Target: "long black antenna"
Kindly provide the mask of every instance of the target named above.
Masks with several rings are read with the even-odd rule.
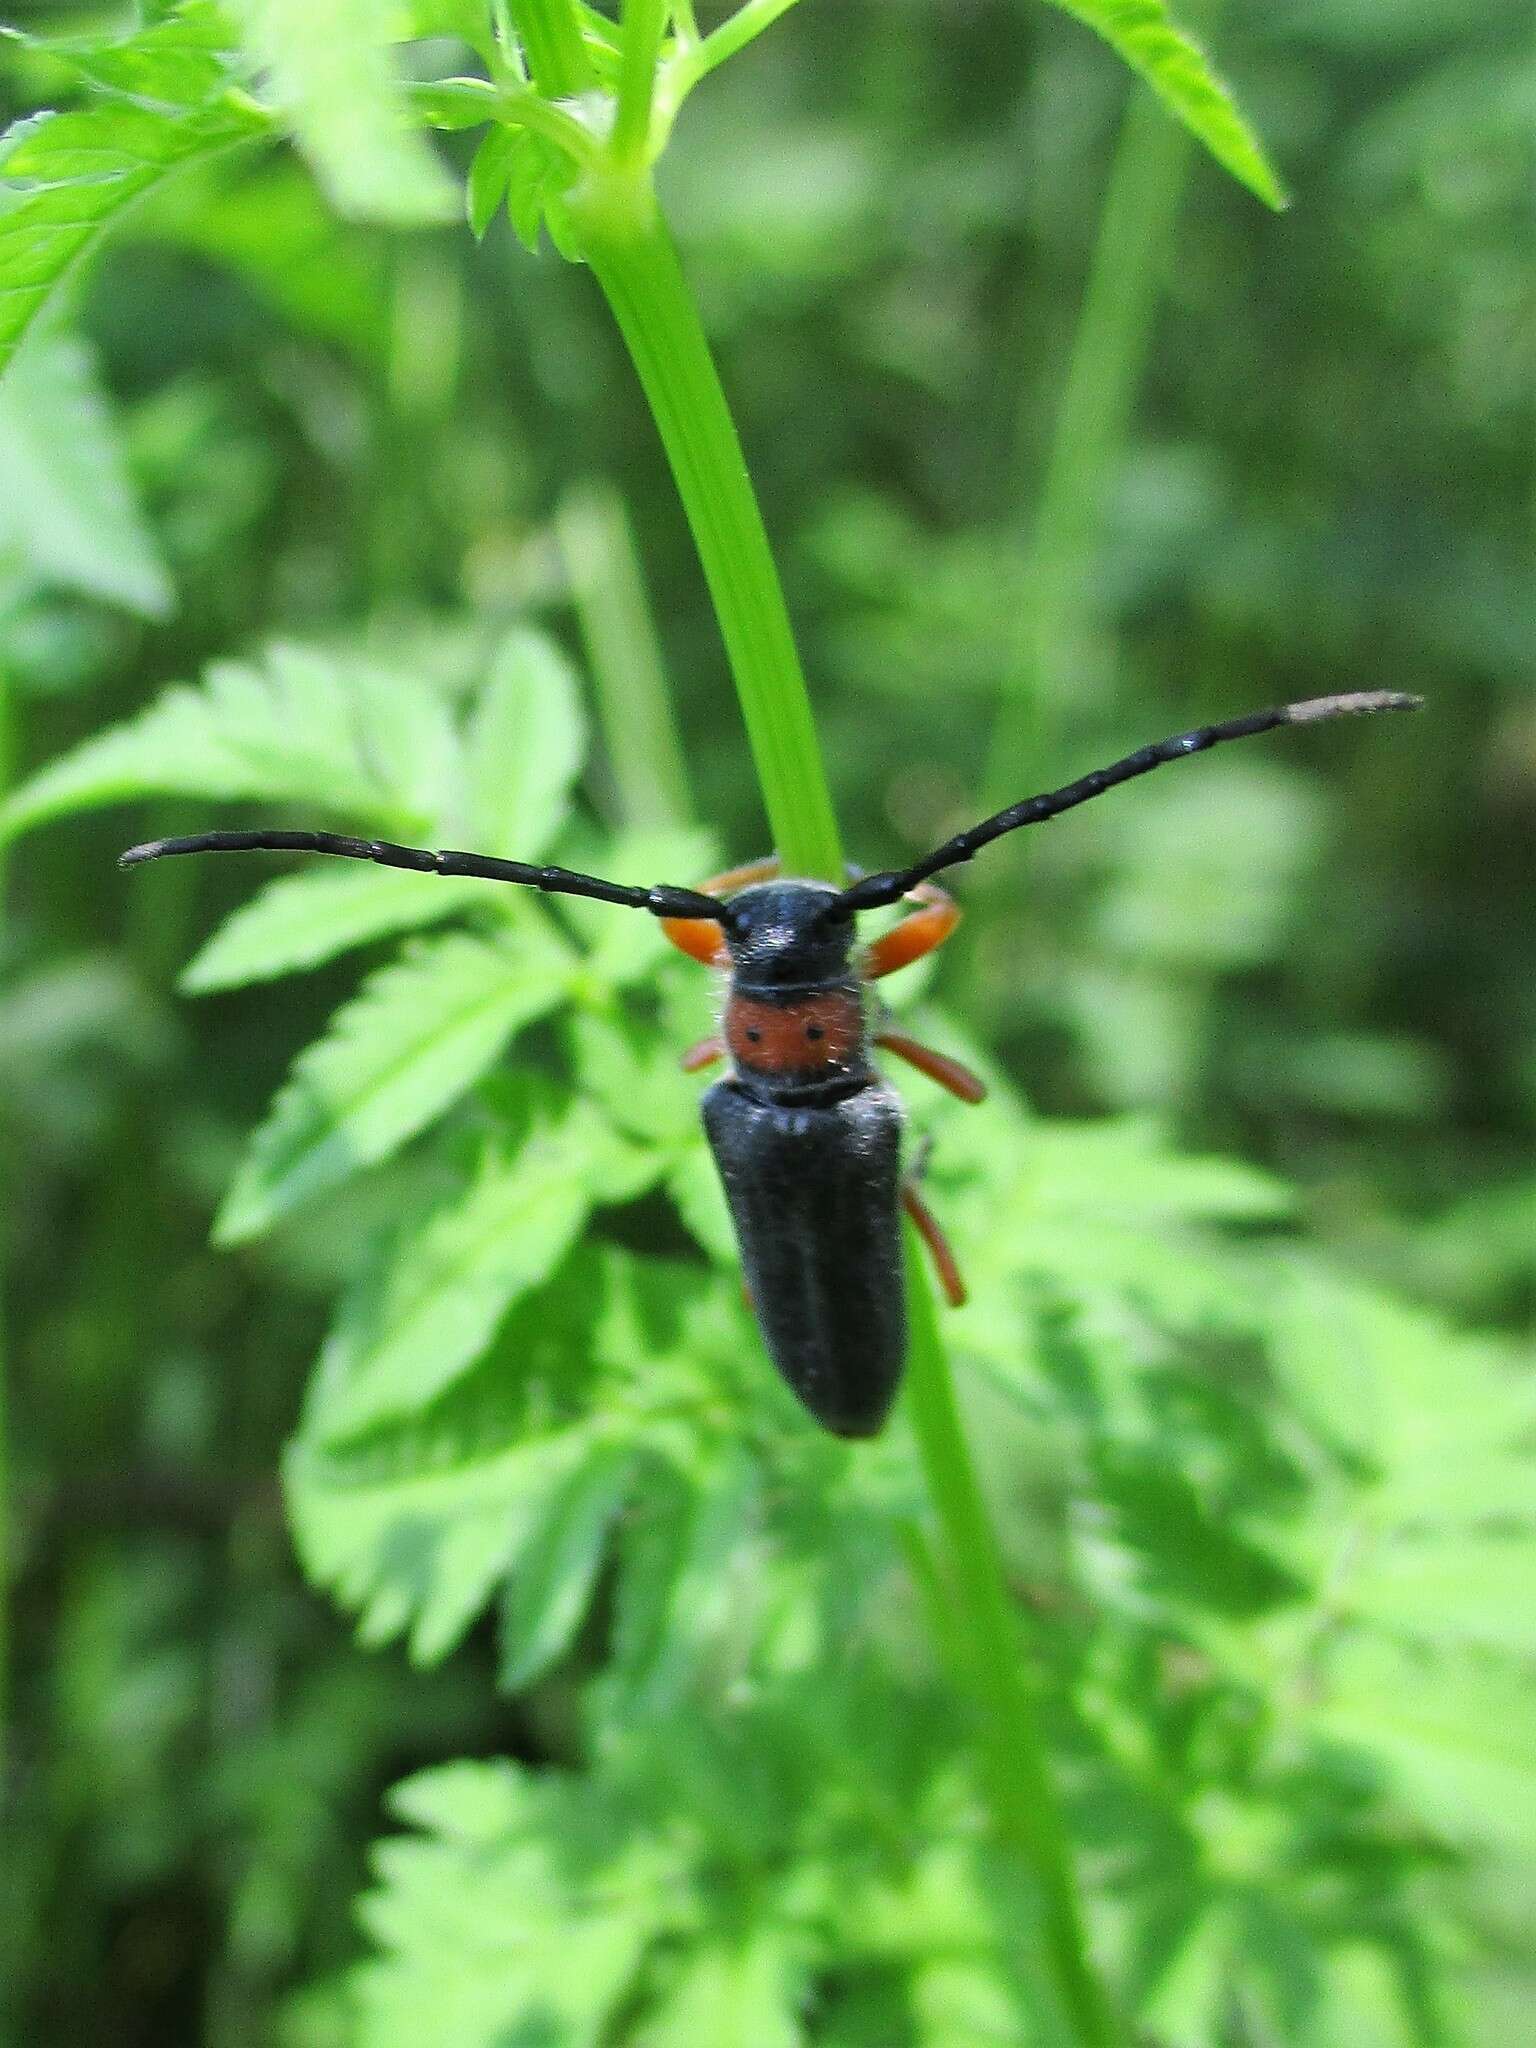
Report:
[[[583,897],[646,911],[657,917],[706,918],[727,926],[732,920],[728,905],[697,891],[666,886],[632,887],[555,866],[539,866],[456,850],[434,851],[316,831],[257,830],[253,831],[220,831],[137,844],[119,856],[118,866],[129,867],[163,857],[216,852],[270,851],[314,853],[373,862],[386,867],[451,876],[473,877],[528,886],[547,892]]]
[[[1022,827],[1041,823],[1160,766],[1229,740],[1257,735],[1282,727],[1379,712],[1418,709],[1424,700],[1409,693],[1370,691],[1319,698],[1255,712],[1217,724],[1200,727],[1142,748],[1110,766],[1096,770],[1059,789],[1025,799],[958,834],[906,869],[867,875],[842,892],[828,910],[832,915],[846,916],[892,904],[920,882],[942,870],[970,860],[982,847]]]

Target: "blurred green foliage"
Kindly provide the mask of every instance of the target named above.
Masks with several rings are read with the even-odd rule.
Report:
[[[12,1627],[0,2004],[17,2040],[380,2048],[421,2041],[935,2048],[1067,2038],[1034,1966],[1033,1900],[984,1829],[975,1769],[904,1565],[922,1501],[907,1431],[853,1452],[809,1432],[756,1345],[677,1050],[708,1025],[709,991],[642,920],[403,874],[111,869],[128,838],[266,810],[655,880],[761,850],[763,824],[712,618],[654,434],[589,278],[531,241],[560,184],[537,148],[470,178],[478,239],[437,222],[476,145],[408,130],[380,9],[346,0],[360,64],[336,76],[327,10],[152,6],[136,40],[70,15],[66,46],[6,46],[11,104],[70,108],[8,144],[0,337],[40,314],[0,386],[0,771],[13,790],[0,945],[2,1360],[11,1398]],[[849,847],[883,865],[978,811],[1204,716],[1355,686],[1420,689],[1432,708],[1414,727],[1308,736],[1179,769],[967,875],[968,925],[907,1002],[994,1082],[980,1112],[907,1090],[974,1299],[948,1325],[1017,1590],[1044,1644],[1043,1695],[1098,1950],[1143,2039],[1172,2048],[1366,2048],[1515,2041],[1536,1990],[1531,1310],[1536,1287],[1536,922],[1527,863],[1536,756],[1529,528],[1532,52],[1522,9],[1327,0],[1280,15],[1232,0],[1212,37],[1298,203],[1277,220],[1134,106],[1113,61],[1072,23],[1024,4],[808,0],[687,104],[660,173],[784,569]],[[409,74],[435,79],[496,55],[478,7],[410,8]],[[270,60],[315,181],[226,78],[238,32]],[[660,717],[618,501],[636,533],[687,772]],[[42,292],[112,221],[112,238],[46,307]],[[648,813],[632,767],[647,730],[657,746]],[[47,256],[14,268],[46,212]]]

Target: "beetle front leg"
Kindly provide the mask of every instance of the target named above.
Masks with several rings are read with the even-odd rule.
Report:
[[[865,948],[861,969],[866,979],[878,979],[916,961],[949,939],[961,918],[961,909],[949,893],[930,881],[916,885],[908,894],[923,907],[915,910]]]
[[[660,922],[665,936],[675,947],[707,966],[724,967],[730,963],[721,925],[707,918],[662,918]],[[774,854],[717,875],[699,885],[700,894],[725,897],[754,883],[771,879],[781,871],[779,857]]]

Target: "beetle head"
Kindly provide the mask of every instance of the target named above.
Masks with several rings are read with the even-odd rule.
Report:
[[[828,883],[778,880],[748,887],[730,898],[731,919],[726,929],[734,986],[746,993],[757,993],[771,998],[848,982],[854,978],[849,956],[855,930],[852,917],[827,915],[840,892]]]

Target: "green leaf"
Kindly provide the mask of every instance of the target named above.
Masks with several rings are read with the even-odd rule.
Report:
[[[1102,36],[1153,89],[1174,114],[1220,164],[1272,208],[1284,208],[1288,199],[1258,140],[1197,43],[1174,27],[1166,0],[1052,0],[1056,4]]]
[[[370,1641],[408,1634],[414,1657],[432,1662],[444,1654],[509,1577],[527,1566],[552,1598],[576,1585],[551,1574],[545,1546],[590,1460],[606,1466],[618,1416],[593,1351],[593,1317],[605,1291],[604,1262],[579,1249],[548,1284],[513,1303],[488,1354],[413,1412],[345,1439],[326,1435],[346,1385],[352,1335],[346,1320],[323,1351],[317,1385],[285,1467],[290,1512],[302,1557],[312,1577],[360,1614],[360,1632]],[[350,1315],[366,1331],[370,1280],[359,1281]],[[554,1620],[533,1603],[529,1613],[546,1645],[555,1640]]]
[[[477,240],[482,240],[506,196],[516,145],[516,131],[497,124],[482,138],[471,164],[466,187],[466,210],[470,227]]]
[[[508,634],[495,655],[471,717],[466,740],[469,782],[468,834],[476,850],[532,862],[544,851],[567,815],[571,791],[586,753],[587,733],[575,671],[555,644],[541,634],[521,629]]]
[[[413,39],[458,38],[489,63],[496,46],[492,25],[492,11],[485,0],[408,0],[405,9],[405,32]]]
[[[1040,1123],[1030,1127],[1024,1165],[1029,1185],[1043,1211],[1082,1216],[1095,1213],[1144,1227],[1159,1218],[1265,1222],[1286,1215],[1293,1203],[1291,1192],[1271,1175],[1247,1163],[1224,1158],[1188,1156],[1175,1152],[1155,1120],[1139,1116],[1088,1123]]]
[[[231,83],[236,42],[227,16],[215,0],[187,0],[168,9],[144,9],[152,24],[127,39],[102,42],[95,34],[54,39],[23,37],[25,44],[100,89],[141,102],[188,109],[202,107],[223,97]]]
[[[959,2042],[992,2048],[1069,2048],[1083,2038],[1057,2004],[1039,1930],[1039,1897],[1017,1855],[1000,1855],[965,1840],[962,1833],[957,1839],[928,1846],[911,1875],[911,2034],[914,2048],[947,2048]]]
[[[286,876],[270,884],[226,921],[183,971],[179,985],[186,994],[201,994],[244,986],[319,965],[357,946],[436,922],[484,902],[493,885],[468,879],[365,867],[337,867]]]
[[[271,648],[260,667],[230,662],[213,664],[202,687],[174,687],[136,719],[103,733],[44,769],[0,808],[0,837],[10,836],[67,813],[157,793],[306,802],[400,833],[421,829],[438,808],[457,746],[446,712],[432,691],[356,661],[288,646]]]
[[[704,1142],[682,1153],[668,1176],[667,1190],[688,1230],[713,1261],[739,1270],[740,1251],[718,1171]]]
[[[223,49],[228,36],[215,9],[197,5],[123,43],[72,51],[74,68],[135,95],[133,100],[110,98],[71,112],[36,115],[14,126],[0,142],[0,163],[8,188],[0,216],[0,371],[9,362],[24,334],[95,240],[132,204],[182,167],[267,131],[266,115],[229,89],[232,80]]]
[[[378,972],[335,1018],[325,1036],[302,1054],[248,1150],[214,1224],[215,1241],[232,1244],[253,1236],[294,1207],[361,1168],[381,1161],[453,1103],[495,1062],[516,1030],[558,1005],[567,985],[567,958],[552,941],[538,941],[530,927],[514,952],[460,934],[419,943],[398,962]]]
[[[389,49],[395,38],[395,10],[387,0],[330,0],[322,7],[309,0],[235,0],[251,52],[266,71],[276,102],[335,208],[347,217],[403,225],[431,224],[451,219],[459,204],[451,181],[416,127]]]
[[[1194,1611],[1250,1619],[1269,1608],[1298,1599],[1304,1588],[1251,1533],[1227,1502],[1211,1503],[1187,1474],[1169,1467],[1166,1447],[1105,1445],[1096,1459],[1096,1477],[1103,1497],[1083,1546],[1104,1569],[1106,1544],[1125,1547],[1126,1559],[1114,1561],[1106,1596],[1123,1576],[1134,1579],[1136,1595]]]
[[[164,616],[172,607],[172,588],[135,499],[115,423],[88,350],[75,339],[39,337],[15,359],[0,388],[0,552],[16,554],[43,582],[60,584],[153,617]]]
[[[1231,1961],[1232,1930],[1225,1904],[1212,1901],[1179,1930],[1176,1942],[1165,1929],[1156,1962],[1158,1974],[1150,1991],[1138,2005],[1139,2017],[1161,2037],[1180,2042],[1212,2042],[1227,1991]]]
[[[1273,1361],[1293,1403],[1321,1436],[1370,1464],[1375,1478],[1368,1511],[1374,1526],[1466,1528],[1470,1523],[1536,1519],[1536,1394],[1529,1377],[1495,1345],[1448,1329],[1439,1319],[1312,1260],[1289,1262],[1270,1294],[1266,1321]]]
[[[572,1011],[568,1025],[574,1068],[583,1094],[601,1105],[616,1127],[644,1143],[658,1145],[671,1153],[701,1144],[697,1080],[681,1072],[677,1049],[651,1019],[636,1019],[621,1011],[603,1012],[583,1008]]]
[[[578,169],[566,152],[544,138],[524,130],[519,132],[510,160],[507,202],[509,217],[519,239],[531,253],[537,249],[541,225],[547,226],[553,243],[567,261],[581,260],[566,226],[563,194],[574,180]]]
[[[1332,2048],[1335,2043],[1348,2043],[1350,2048],[1419,2048],[1430,2036],[1425,2025],[1421,1998],[1413,1995],[1409,1973],[1403,1969],[1402,1960],[1363,1943],[1353,1947],[1334,1947],[1329,1953],[1326,1972],[1318,1986],[1317,2004],[1304,2023],[1300,2036],[1300,2048]],[[1434,2028],[1437,2038],[1455,2040],[1461,2036]]]
[[[537,250],[542,217],[542,196],[548,153],[541,139],[524,130],[518,130],[510,156],[507,197],[509,219],[519,240],[531,254]]]
[[[430,828],[449,811],[457,795],[462,748],[440,686],[431,679],[378,666],[365,657],[332,656],[340,685],[355,705],[353,749],[362,765],[396,800],[403,816]]]
[[[554,1129],[539,1127],[511,1154],[488,1157],[467,1193],[439,1211],[401,1247],[382,1286],[373,1282],[345,1314],[329,1345],[318,1399],[307,1426],[320,1437],[340,1439],[421,1409],[479,1358],[511,1304],[548,1277],[576,1239],[594,1199],[592,1165],[604,1142],[599,1121],[580,1105]]]
[[[387,1795],[387,1807],[396,1817],[419,1830],[465,1846],[488,1844],[525,1826],[527,1810],[526,1773],[513,1763],[459,1760],[428,1768],[394,1786]]]
[[[630,1490],[636,1469],[633,1454],[620,1445],[603,1444],[572,1474],[551,1502],[539,1530],[520,1557],[502,1603],[500,1637],[500,1683],[509,1690],[522,1689],[544,1673],[569,1647],[591,1600],[611,1524]]]
[[[1452,1842],[1500,1843],[1530,1855],[1536,1846],[1536,1677],[1510,1660],[1476,1654],[1405,1649],[1353,1631],[1330,1645],[1325,1660],[1320,1694],[1310,1718],[1317,1730],[1368,1756],[1382,1770],[1409,1807]]]
[[[758,1924],[731,1945],[705,1946],[686,1958],[673,1985],[647,2018],[642,2037],[644,2048],[697,2048],[704,2042],[715,2048],[799,2048],[808,2038],[799,2018],[806,1993],[803,1937],[769,1924]]]
[[[631,833],[592,844],[579,844],[569,856],[575,865],[599,868],[606,878],[634,885],[649,886],[660,882],[685,885],[718,864],[710,836],[696,831],[661,830]],[[655,977],[661,962],[678,962],[652,919],[633,915],[614,915],[610,906],[573,897],[562,904],[562,915],[577,929],[589,950],[589,968],[594,976],[612,989]],[[708,978],[692,965],[683,970],[687,984],[702,993],[709,989]]]
[[[407,83],[407,103],[423,125],[449,132],[459,132],[483,125],[496,117],[498,94],[488,79],[460,77],[427,82],[411,81]]]
[[[1152,1121],[1137,1118],[1093,1123],[1018,1123],[1009,1149],[1017,1161],[1011,1187],[987,1156],[997,1140],[985,1127],[1005,1112],[1006,1093],[995,1090],[984,1115],[945,1108],[935,1153],[936,1175],[971,1161],[973,1174],[949,1208],[964,1245],[976,1306],[967,1314],[977,1337],[1012,1379],[1020,1373],[1018,1326],[1008,1284],[1020,1277],[1091,1305],[1136,1303],[1169,1327],[1253,1331],[1264,1319],[1267,1297],[1256,1281],[1253,1258],[1202,1224],[1264,1222],[1285,1215],[1291,1196],[1274,1178],[1242,1162],[1177,1155]]]
[[[359,1616],[359,1637],[373,1646],[407,1633],[412,1660],[426,1665],[438,1661],[455,1645],[550,1517],[564,1487],[591,1452],[590,1429],[585,1424],[522,1440],[439,1437],[429,1430],[396,1433],[377,1452],[348,1459],[301,1438],[285,1462],[286,1491],[296,1540],[307,1573]]]
[[[393,1802],[430,1832],[384,1842],[374,1854],[378,1882],[362,1903],[363,1924],[383,1954],[354,1974],[354,2048],[400,2048],[403,2043],[452,2042],[455,2048],[594,2048],[617,2037],[618,2015],[633,1996],[640,1965],[654,1938],[683,1919],[687,1901],[678,1851],[669,1838],[617,1803],[601,1783],[552,1772],[534,1776],[505,1764],[462,1764],[401,1787]]]
[[[1337,1600],[1342,1611],[1395,1635],[1508,1651],[1536,1661],[1536,1530],[1448,1531],[1432,1528],[1406,1531],[1391,1541],[1367,1546],[1365,1556],[1346,1573]],[[1536,1468],[1527,1467],[1532,1490],[1536,1495]]]
[[[651,1479],[625,1531],[612,1654],[604,1685],[621,1724],[637,1714],[664,1710],[681,1693],[722,1630],[738,1592],[732,1564],[752,1520],[759,1480],[752,1460],[742,1448],[717,1454],[697,1473],[664,1472]]]

